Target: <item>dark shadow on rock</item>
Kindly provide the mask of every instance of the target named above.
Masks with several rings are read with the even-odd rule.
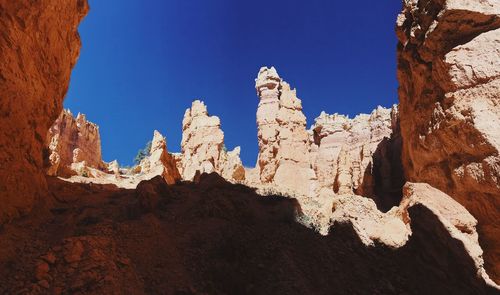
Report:
[[[363,196],[374,200],[379,210],[386,212],[394,206],[398,206],[402,198],[402,189],[405,182],[404,171],[401,160],[402,142],[400,133],[396,130],[391,134],[391,138],[384,138],[378,145],[372,157],[373,166],[369,165],[365,170],[363,180],[357,193]]]
[[[395,250],[383,246],[367,247],[362,243],[350,224],[336,224],[328,236],[324,236],[294,221],[299,206],[296,200],[279,196],[262,197],[256,194],[254,189],[241,185],[228,183],[216,174],[200,175],[200,183],[185,182],[169,186],[161,179],[153,179],[142,183],[138,189],[101,192],[82,196],[52,217],[44,221],[20,220],[10,225],[0,233],[0,293],[12,293],[32,285],[35,273],[35,263],[39,257],[51,249],[57,249],[65,239],[73,237],[97,239],[104,238],[111,244],[117,256],[127,258],[125,264],[112,257],[103,258],[109,266],[103,272],[117,268],[124,277],[138,276],[142,290],[132,289],[129,294],[417,294],[494,294],[476,275],[472,262],[459,242],[451,238],[435,216],[427,208],[415,207],[410,210],[414,234],[406,246]],[[82,294],[95,294],[105,289],[99,283],[91,281],[92,277],[81,277],[87,289],[80,290]],[[49,282],[49,294],[56,285],[64,293],[71,291],[71,282],[64,280],[64,276],[58,276]],[[151,210],[144,210],[144,205],[137,199],[146,195],[146,205],[155,204]],[[126,211],[139,205],[135,218],[128,218]],[[63,265],[56,270],[67,272]],[[106,273],[99,273],[99,277],[106,277]]]

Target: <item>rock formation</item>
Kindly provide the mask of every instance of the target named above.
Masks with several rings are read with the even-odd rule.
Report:
[[[478,277],[483,279],[489,285],[496,287],[494,283],[488,276],[484,268],[483,252],[478,241],[479,234],[476,230],[477,220],[462,206],[451,197],[427,184],[421,183],[406,183],[403,190],[403,198],[399,207],[393,207],[388,213],[383,213],[378,210],[372,200],[354,195],[344,195],[334,198],[331,222],[350,223],[362,241],[367,245],[372,245],[376,242],[382,243],[390,247],[398,248],[407,244],[409,238],[412,234],[412,221],[409,212],[416,207],[420,207],[432,214],[442,225],[452,239],[459,241],[460,245],[464,247],[474,264]],[[452,246],[449,251],[455,251]]]
[[[296,97],[296,90],[291,89],[289,84],[282,80],[274,67],[262,67],[259,72],[255,86],[260,100],[257,112],[258,141],[259,145],[258,165],[260,172],[260,182],[265,183],[273,183],[279,186],[291,189],[303,195],[314,194],[317,189],[316,175],[311,167],[309,155],[309,137],[306,127],[306,119],[303,113],[301,100]]]
[[[233,151],[227,151],[224,144],[224,134],[220,128],[220,119],[215,116],[209,116],[205,104],[199,100],[195,100],[192,104],[191,108],[186,110],[183,121],[183,131],[181,147],[182,151],[181,165],[182,175],[184,180],[193,180],[196,174],[216,172],[228,180],[234,180],[239,181],[245,179],[245,171],[239,156],[240,148],[236,147]]]
[[[99,127],[95,124],[86,120],[86,116],[79,113],[75,119],[69,110],[63,110],[52,126],[49,130],[47,136],[47,142],[49,153],[49,159],[50,165],[46,172],[49,175],[68,177],[74,174],[89,174],[88,168],[91,168],[104,170],[105,166],[102,160],[101,145]]]
[[[448,194],[463,205],[479,222],[480,241],[485,253],[486,269],[496,282],[500,282],[500,228],[498,224],[500,217],[500,73],[500,4],[495,0],[473,1],[449,0],[443,1],[433,0],[419,1],[404,1],[403,11],[397,19],[398,51],[398,69],[401,129],[403,144],[402,159],[407,179],[416,182],[426,182]]]
[[[260,100],[257,113],[259,152],[257,168],[261,179],[256,184],[273,184],[293,191],[299,195],[307,196],[331,195],[330,191],[339,194],[357,194],[376,199],[377,203],[386,210],[398,203],[401,197],[401,188],[404,183],[399,157],[401,143],[398,139],[399,127],[397,107],[390,109],[379,107],[370,114],[363,114],[351,119],[346,116],[336,114],[328,115],[324,112],[318,117],[310,130],[306,130],[306,119],[302,112],[301,100],[296,97],[296,90],[291,90],[289,85],[280,78],[275,68],[262,67],[255,82]],[[251,183],[256,183],[254,179]]]
[[[322,113],[308,131],[300,98],[273,68],[261,68],[255,83],[260,101],[257,114],[259,152],[257,168],[244,170],[239,156],[240,148],[226,152],[219,117],[210,116],[203,102],[195,100],[183,119],[182,154],[168,154],[166,139],[155,130],[150,155],[132,170],[138,173],[122,176],[117,162],[102,163],[98,127],[79,114],[75,120],[69,111],[63,111],[50,129],[60,110],[80,45],[76,27],[88,8],[85,0],[0,1],[0,190],[0,293],[124,293],[173,293],[257,294],[326,293],[341,289],[348,293],[400,294],[407,292],[449,294],[487,294],[500,290],[493,280],[500,281],[500,155],[500,6],[496,0],[406,0],[398,21],[398,69],[400,105],[389,110],[379,107],[370,114],[353,118]],[[96,173],[91,184],[72,183],[44,176],[43,145],[48,144],[46,156],[49,175]],[[5,224],[30,209],[50,191],[51,198],[37,214]],[[246,181],[261,190],[270,188],[262,199],[255,189],[231,182]],[[323,237],[293,222],[297,219],[328,236]],[[192,181],[177,184],[182,179]]]
[[[402,167],[398,165],[401,146],[398,135],[399,118],[396,105],[391,109],[379,107],[370,114],[361,114],[350,120],[347,116],[337,114],[329,115],[323,112],[315,119],[315,123],[311,128],[312,132],[311,147],[311,161],[321,188],[333,191],[338,194],[356,194],[375,199],[380,206],[387,210],[399,203],[402,185],[404,184],[402,177]]]
[[[173,156],[168,153],[167,148],[166,138],[159,133],[159,132],[155,130],[154,135],[151,146],[150,156],[142,160],[139,166],[141,167],[140,172],[145,175],[140,179],[150,179],[158,175],[162,177],[167,184],[173,184],[180,180],[181,176],[177,168],[176,162]]]
[[[168,186],[160,176],[141,183],[136,190],[118,189],[94,184],[68,183],[56,178],[49,178],[50,189],[59,201],[50,213],[39,212],[4,226],[0,232],[0,294],[157,294],[407,294],[498,294],[496,290],[484,283],[478,275],[478,267],[472,256],[475,221],[461,206],[454,207],[451,197],[434,204],[436,192],[426,185],[416,184],[404,192],[414,204],[409,206],[405,218],[411,219],[411,233],[405,246],[393,249],[381,246],[366,246],[356,233],[356,229],[348,222],[339,224],[325,238],[293,221],[299,206],[296,200],[275,196],[261,197],[248,187],[229,183],[214,173],[201,175],[199,184],[189,182]],[[385,221],[399,221],[399,226],[407,232],[406,225],[396,214]],[[430,196],[423,195],[428,189]]]
[[[78,24],[88,11],[88,6],[86,0],[47,0],[34,2],[25,0],[13,1],[1,0],[0,5],[0,87],[0,127],[0,185],[0,224],[29,211],[37,200],[46,195],[47,187],[44,175],[42,152],[47,131],[62,110],[62,102],[67,90],[71,71],[79,56],[80,40],[77,30]]]

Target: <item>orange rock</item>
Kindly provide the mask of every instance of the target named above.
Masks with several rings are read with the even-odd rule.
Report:
[[[46,135],[49,128],[62,110],[62,102],[68,88],[71,71],[77,60],[80,49],[80,40],[77,30],[78,24],[88,11],[87,0],[52,0],[36,1],[20,0],[18,1],[0,1],[0,31],[3,36],[0,40],[0,94],[2,98],[0,104],[0,196],[0,224],[30,211],[35,201],[46,196],[47,186],[44,175],[43,150]]]
[[[446,193],[459,202],[479,221],[480,242],[485,252],[485,266],[490,275],[496,282],[500,282],[500,228],[497,223],[500,217],[500,114],[500,4],[496,0],[473,1],[449,0],[445,1],[432,0],[423,5],[417,1],[406,1],[397,22],[398,46],[398,70],[401,129],[403,141],[402,159],[407,179],[414,182],[426,182]]]

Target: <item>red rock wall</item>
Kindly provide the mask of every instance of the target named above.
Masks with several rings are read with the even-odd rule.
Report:
[[[42,151],[48,129],[61,112],[63,100],[68,88],[71,71],[78,58],[81,44],[77,29],[82,18],[86,15],[88,8],[87,0],[41,0],[37,1],[19,0],[0,0],[0,165],[0,224],[29,211],[37,200],[46,193],[47,187],[44,175]]]
[[[500,281],[500,194],[500,2],[494,0],[474,1],[452,0],[411,0],[404,3],[403,12],[398,16],[397,31],[399,41],[398,48],[398,67],[401,131],[403,142],[402,160],[407,180],[414,182],[426,182],[448,194],[468,209],[478,221],[480,243],[484,250],[487,271],[496,282]]]

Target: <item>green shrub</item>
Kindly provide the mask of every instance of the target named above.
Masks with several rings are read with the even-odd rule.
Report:
[[[139,149],[137,154],[134,159],[134,163],[137,165],[139,165],[142,160],[150,155],[151,147],[152,143],[150,140],[149,143],[148,141],[143,149]]]

